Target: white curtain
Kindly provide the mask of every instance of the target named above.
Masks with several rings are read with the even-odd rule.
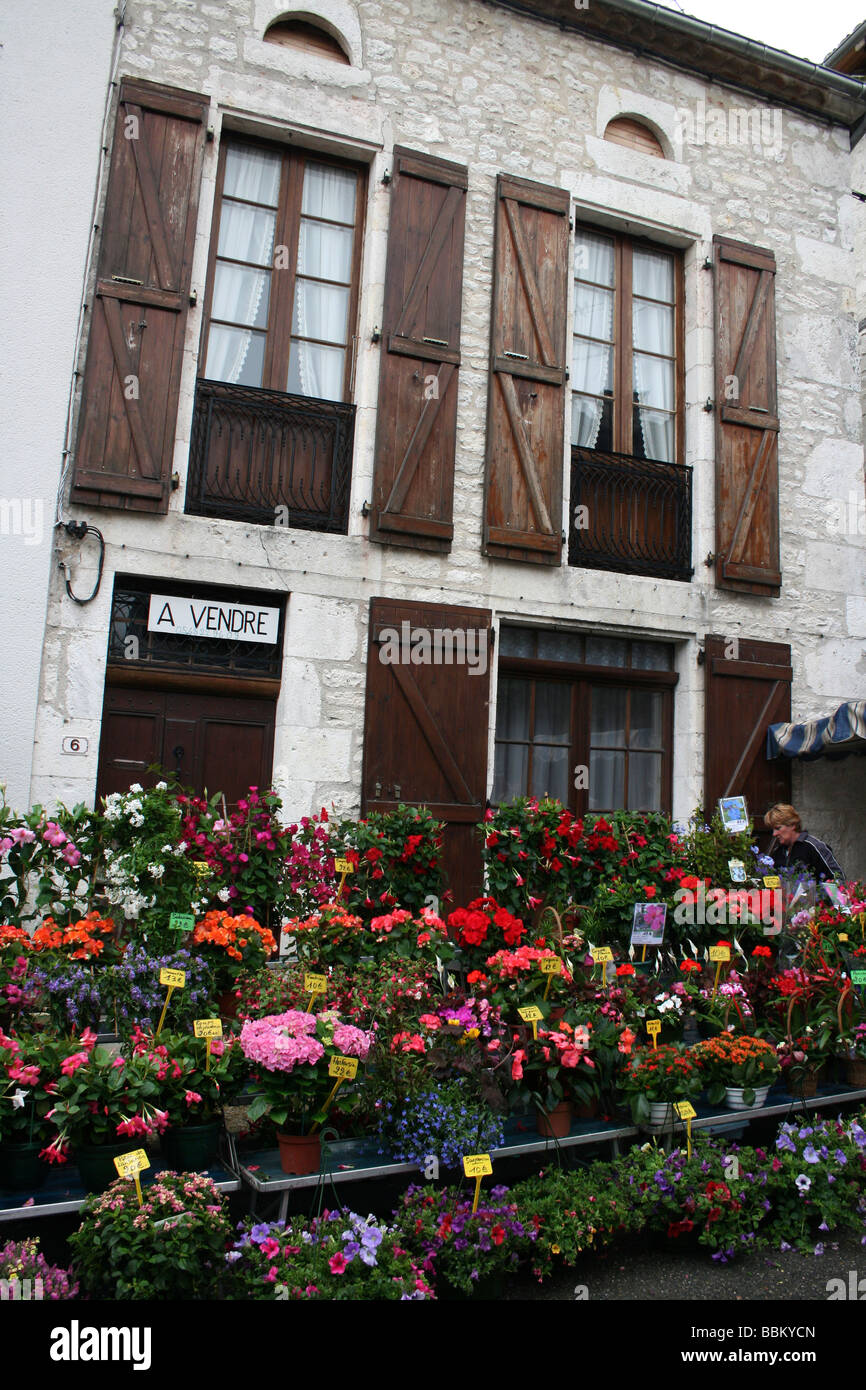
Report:
[[[236,384],[246,374],[249,384],[260,384],[264,345],[263,333],[253,334],[252,328],[266,328],[275,221],[274,208],[278,199],[281,160],[278,155],[247,149],[230,149],[227,155],[217,252],[218,256],[253,264],[233,265],[217,260],[211,317],[246,327],[228,328],[218,323],[211,328],[208,346],[207,377]],[[231,198],[246,199],[246,203],[236,202]],[[254,208],[247,203],[265,204]]]
[[[673,318],[673,262],[666,254],[636,250],[633,259],[633,305],[634,385],[639,405],[639,416],[645,454],[647,458],[671,462],[674,455],[674,417],[663,412],[674,410]],[[667,359],[646,355],[641,349],[654,353],[671,354]]]
[[[595,447],[604,411],[604,401],[589,399],[579,393],[587,392],[600,397],[611,387],[611,363],[614,305],[613,282],[613,245],[607,239],[582,235],[576,245],[575,257],[578,282],[576,286],[573,364],[573,443],[583,447]],[[598,285],[611,285],[610,289],[595,288]],[[584,280],[596,282],[592,285],[579,283]]]
[[[319,217],[350,224],[354,223],[356,184],[356,175],[333,167],[308,164],[305,169],[293,322],[293,337],[287,390],[320,399],[339,400],[343,393],[343,374],[354,235],[352,225],[336,226],[310,219]],[[299,340],[304,338],[323,339],[344,346],[328,347]],[[309,280],[307,276],[339,283],[326,285]]]

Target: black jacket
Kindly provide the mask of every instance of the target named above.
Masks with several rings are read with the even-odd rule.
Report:
[[[844,881],[845,875],[828,845],[803,830],[795,842],[786,848],[774,839],[771,844],[770,853],[775,867],[780,869],[802,864],[817,880],[834,879]]]

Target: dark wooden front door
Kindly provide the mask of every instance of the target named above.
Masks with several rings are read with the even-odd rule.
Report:
[[[198,793],[224,792],[228,803],[236,802],[251,786],[270,787],[272,771],[275,701],[229,697],[208,694],[115,687],[107,684],[105,692],[96,801],[110,793],[126,791],[136,781],[147,787],[159,780],[159,774],[147,772],[153,764]]]
[[[445,874],[455,905],[463,905],[482,890],[480,842],[475,827],[483,817],[486,795],[487,749],[489,715],[489,666],[492,653],[490,610],[373,599],[371,605],[367,676],[363,788],[363,813],[394,809],[398,804],[427,806],[434,817],[445,823]],[[483,661],[411,662],[411,641],[402,640],[405,633],[436,632],[464,635],[465,651]],[[401,635],[401,661],[383,661],[383,634],[394,629]],[[459,654],[459,636],[452,636],[441,650]]]

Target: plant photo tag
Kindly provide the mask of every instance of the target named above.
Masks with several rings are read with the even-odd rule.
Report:
[[[729,874],[732,882],[742,883],[746,881],[746,874],[744,862],[741,860],[732,858],[728,862]]]
[[[734,834],[749,830],[749,820],[745,798],[741,796],[735,797],[721,798],[718,803],[722,824],[727,833]]]
[[[647,901],[634,904],[630,945],[644,945],[662,946],[666,922],[667,904]]]

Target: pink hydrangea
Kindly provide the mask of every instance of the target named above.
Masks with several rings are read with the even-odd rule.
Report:
[[[370,1034],[351,1025],[340,1023],[336,1023],[334,1029],[334,1044],[340,1054],[357,1057],[362,1060],[367,1057],[372,1041]]]

